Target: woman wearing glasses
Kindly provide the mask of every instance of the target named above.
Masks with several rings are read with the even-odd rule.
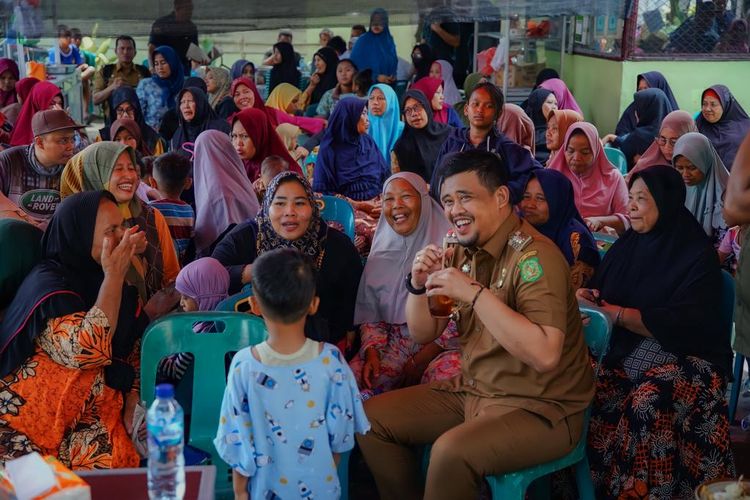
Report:
[[[697,132],[698,130],[692,116],[686,111],[678,110],[670,113],[665,117],[661,124],[660,130],[649,147],[643,154],[625,179],[628,180],[635,173],[643,170],[648,167],[660,165],[665,166],[671,166],[674,149],[675,145],[680,137],[689,132]]]
[[[138,124],[144,146],[149,150],[151,155],[157,156],[162,154],[166,151],[165,142],[153,128],[146,123],[136,91],[132,87],[122,86],[113,92],[111,100],[109,123],[111,124],[118,120],[125,119],[129,119],[133,120]],[[99,130],[101,140],[112,140],[110,133],[110,127],[105,127]]]

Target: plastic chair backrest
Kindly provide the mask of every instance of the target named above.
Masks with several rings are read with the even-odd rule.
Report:
[[[220,410],[226,383],[226,354],[264,341],[267,333],[262,319],[248,314],[228,312],[203,312],[199,313],[179,313],[171,314],[152,323],[143,336],[141,351],[141,397],[149,407],[154,398],[156,368],[162,358],[174,353],[189,352],[194,355],[194,381],[189,444],[211,454],[213,464],[217,466],[217,486],[227,485],[224,471],[228,468],[220,459],[212,443],[218,427]],[[211,321],[217,325],[218,333],[194,333],[193,324]]]
[[[319,206],[321,217],[327,222],[336,222],[342,226],[342,232],[348,236],[353,242],[355,237],[355,222],[354,211],[352,207],[347,201],[333,196],[324,195],[316,200]]]
[[[249,298],[252,294],[252,285],[248,284],[238,293],[230,296],[218,303],[214,311],[240,312],[245,313],[250,310]]]
[[[627,159],[622,151],[618,149],[609,147],[604,147],[604,151],[607,158],[610,163],[618,170],[624,175],[628,173],[627,166]]]
[[[598,373],[598,367],[601,363],[604,356],[608,350],[612,328],[612,323],[608,316],[598,309],[590,307],[580,307],[580,312],[587,320],[584,326],[584,337],[587,345],[597,361],[597,371],[596,376]]]
[[[603,258],[606,253],[612,245],[617,239],[617,237],[608,234],[602,233],[593,233],[594,238],[601,258]]]

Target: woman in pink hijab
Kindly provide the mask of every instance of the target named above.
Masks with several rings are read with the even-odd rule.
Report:
[[[497,122],[497,127],[499,131],[509,139],[530,151],[533,157],[535,154],[535,128],[534,123],[530,117],[524,112],[522,108],[514,104],[509,103],[505,103],[501,115]]]
[[[619,235],[629,228],[628,203],[628,191],[624,178],[607,160],[596,127],[587,121],[572,124],[566,133],[561,154],[556,155],[548,168],[562,172],[573,184],[576,206],[591,232],[601,231],[605,226],[613,227]]]
[[[566,109],[572,110],[577,112],[582,116],[584,116],[575,98],[568,88],[564,81],[558,78],[553,78],[543,82],[539,87],[553,92],[557,100],[557,109],[565,110]]]
[[[640,158],[633,168],[628,174],[628,180],[634,173],[649,167],[658,165],[671,166],[674,147],[678,139],[685,134],[689,132],[698,132],[696,124],[690,113],[680,110],[669,113],[664,119],[660,127],[659,135],[655,137],[653,142]]]
[[[195,227],[195,238],[196,254],[200,256],[210,254],[211,247],[230,225],[235,225],[255,217],[261,209],[251,181],[248,177],[244,167],[227,134],[216,130],[208,130],[201,133],[196,140],[193,167],[193,182],[195,193],[196,216]]]

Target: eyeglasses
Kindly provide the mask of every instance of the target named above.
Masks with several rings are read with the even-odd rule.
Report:
[[[116,109],[116,114],[118,115],[133,114],[135,110],[133,107],[119,107],[117,108]]]
[[[413,106],[404,108],[404,114],[408,116],[411,115],[415,115],[420,113],[425,109],[420,105],[415,105]]]
[[[75,136],[69,136],[71,137],[66,137],[51,141],[52,142],[53,142],[57,145],[62,147],[70,145],[75,144]]]
[[[654,138],[659,145],[663,146],[667,145],[668,142],[670,146],[674,147],[678,139],[669,139],[663,136],[659,136]]]

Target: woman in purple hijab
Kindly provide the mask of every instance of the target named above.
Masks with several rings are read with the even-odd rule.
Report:
[[[403,278],[409,271],[416,252],[429,244],[441,245],[443,238],[452,227],[439,204],[430,197],[427,184],[417,173],[401,172],[390,177],[385,183],[383,190],[383,211],[377,226],[371,250],[358,289],[354,320],[360,327],[362,344],[360,351],[350,363],[364,398],[400,387],[450,378],[461,371],[455,324],[451,322],[441,337],[426,346],[417,345],[410,337],[406,323],[405,306],[408,292],[403,283]]]
[[[750,130],[750,118],[728,88],[723,85],[714,85],[704,91],[702,95],[701,108],[701,113],[696,120],[697,130],[709,139],[718,153],[727,170],[731,171],[735,156],[740,145]]]
[[[199,135],[195,144],[193,182],[195,193],[196,214],[195,231],[195,242],[197,255],[203,255],[229,226],[255,217],[261,208],[251,182],[246,173],[243,164],[226,133],[216,130],[207,130]]]

